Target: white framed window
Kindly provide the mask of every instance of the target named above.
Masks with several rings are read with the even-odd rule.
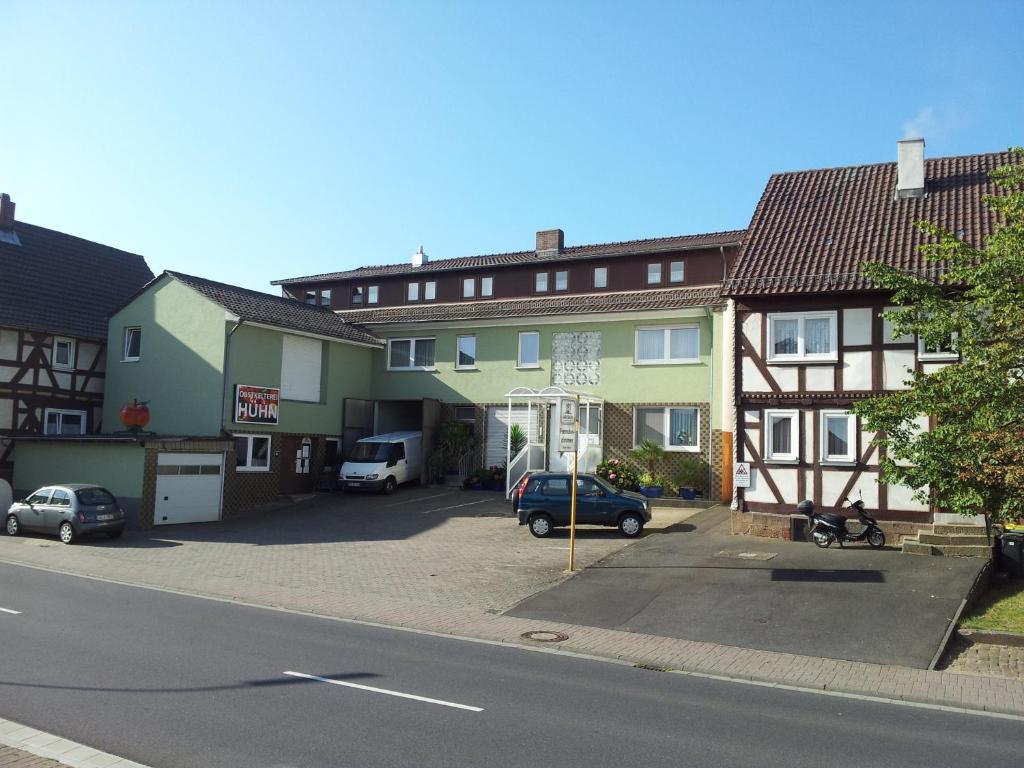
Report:
[[[685,266],[683,261],[670,261],[669,276],[669,281],[672,283],[679,283],[684,282],[685,276]]]
[[[476,283],[475,278],[464,278],[462,285],[462,294],[463,298],[471,298],[475,296],[475,289]]]
[[[581,403],[578,410],[579,424],[579,434],[584,435],[601,436],[602,407],[600,404],[592,403]]]
[[[428,301],[432,301],[436,299],[436,281],[428,281],[424,283],[424,300]]]
[[[474,424],[476,419],[475,406],[456,406],[454,409],[454,417],[456,421],[465,423]]]
[[[483,277],[480,281],[480,295],[483,297],[489,297],[493,295],[493,277]]]
[[[364,289],[361,287],[353,287],[351,293],[350,304],[353,306],[358,306],[363,304],[364,300]]]
[[[418,282],[411,282],[407,284],[407,300],[411,302],[419,300],[419,294],[420,286]]]
[[[55,337],[52,352],[52,364],[54,368],[69,369],[73,369],[75,362],[75,343],[73,339],[62,337]]]
[[[244,434],[235,434],[236,472],[270,472],[271,456],[270,451],[272,438],[268,435]]]
[[[390,339],[388,343],[388,370],[434,370],[436,341],[434,337],[424,337],[420,338],[412,338]]]
[[[535,331],[527,331],[518,333],[518,345],[517,368],[540,368],[539,355],[539,332]]]
[[[141,354],[141,327],[127,327],[124,329],[122,362],[139,361]]]
[[[660,284],[662,280],[662,265],[659,263],[649,263],[647,266],[647,284]]]
[[[606,288],[608,283],[608,267],[596,267],[593,271],[593,286],[595,289]]]
[[[763,427],[764,439],[764,456],[766,461],[797,461],[799,457],[799,410],[765,410]]]
[[[666,451],[687,452],[698,452],[700,428],[699,408],[695,407],[670,407],[634,407],[634,446],[638,446],[645,440],[650,440],[662,446]]]
[[[379,287],[375,285],[372,285],[367,288],[366,297],[366,304],[377,304],[379,300]]]
[[[44,435],[81,435],[86,433],[87,415],[85,411],[56,409],[44,409]]]
[[[535,276],[535,292],[546,292],[548,289],[548,272],[538,272]]]
[[[820,461],[827,463],[851,463],[855,462],[857,420],[855,415],[846,411],[838,410],[822,410],[820,414],[821,438],[821,454]]]
[[[637,328],[636,333],[634,363],[639,365],[660,364],[684,364],[700,362],[699,353],[699,326],[677,326]]]
[[[918,347],[918,359],[925,361],[954,361],[959,359],[958,342],[958,332],[952,332],[948,341],[935,345],[926,345],[925,340],[919,336],[917,341]]]
[[[471,370],[476,368],[476,335],[459,335],[457,338],[457,344],[456,369],[467,370]]]
[[[319,302],[320,306],[326,307],[330,308],[332,303],[332,289],[321,289],[319,297]]]
[[[838,360],[837,347],[837,311],[821,312],[768,313],[768,352],[767,357],[769,362],[814,361],[834,361]]]
[[[567,270],[555,271],[555,291],[563,291],[568,290],[568,279],[569,274]]]

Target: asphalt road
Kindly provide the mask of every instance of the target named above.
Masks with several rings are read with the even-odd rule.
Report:
[[[603,662],[354,624],[212,601],[0,564],[0,607],[19,614],[0,612],[0,716],[153,766],[351,766],[362,768],[381,766],[730,766],[999,766],[1017,764],[1024,749],[1024,724],[1016,721],[802,693],[637,669]],[[357,686],[332,684],[285,673],[317,676]]]

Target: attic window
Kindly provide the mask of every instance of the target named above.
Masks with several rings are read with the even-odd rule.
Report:
[[[357,305],[362,305],[363,303],[364,296],[362,287],[353,287],[352,290],[350,303],[354,306]]]
[[[308,304],[315,305],[317,304],[317,299],[315,290],[308,290],[304,292],[304,302]]]
[[[331,289],[322,289],[320,292],[319,302],[320,306],[327,307],[331,307],[331,299],[332,293]]]

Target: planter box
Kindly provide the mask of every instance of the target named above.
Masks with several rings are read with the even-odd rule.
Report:
[[[659,486],[640,486],[640,493],[649,498],[658,498],[662,496],[663,492],[663,487]]]

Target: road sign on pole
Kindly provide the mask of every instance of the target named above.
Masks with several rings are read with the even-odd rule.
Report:
[[[573,454],[573,468],[571,486],[571,508],[570,531],[569,564],[569,572],[574,571],[574,558],[576,523],[578,461],[579,403],[579,395],[572,399],[564,398],[561,402],[560,427],[560,444],[565,445],[567,435]]]

